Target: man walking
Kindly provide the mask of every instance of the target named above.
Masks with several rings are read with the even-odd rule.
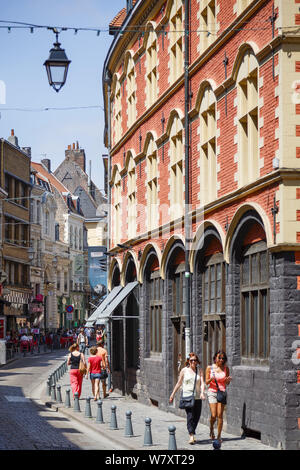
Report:
[[[102,364],[107,374],[110,373],[110,367],[108,359],[108,355],[107,351],[104,347],[103,348],[104,344],[103,340],[101,340],[97,342],[97,356],[100,356],[102,359]],[[106,392],[106,378],[102,378],[104,379],[101,379],[103,392],[103,398],[105,398],[109,395]]]
[[[86,346],[87,348],[88,341],[87,337],[84,332],[84,328],[82,328],[81,327],[80,332],[77,338],[77,343],[79,346],[79,351],[84,354],[85,352]]]

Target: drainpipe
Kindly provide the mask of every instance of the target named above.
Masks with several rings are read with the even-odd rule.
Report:
[[[189,216],[190,190],[189,171],[190,173],[189,154],[190,144],[189,125],[189,102],[190,98],[189,81],[189,26],[190,0],[185,0],[185,5],[184,9],[185,13],[185,25],[184,29],[185,39],[184,68],[185,107],[185,167],[185,211],[184,215],[185,239],[186,246],[185,253],[185,315],[186,319],[185,338],[186,358],[192,349],[191,334],[191,315],[190,294],[191,284],[189,260],[191,234],[191,230]]]
[[[108,205],[107,216],[107,253],[110,249],[111,227],[111,190],[110,186],[111,172],[111,96],[111,75],[108,69],[106,71],[104,80],[107,85],[107,138],[108,160],[107,188]],[[111,323],[108,319],[107,326],[107,348],[109,364],[111,369]],[[110,260],[108,255],[107,258],[107,286],[108,284],[108,280],[109,268]],[[111,390],[111,372],[108,376],[108,390]]]

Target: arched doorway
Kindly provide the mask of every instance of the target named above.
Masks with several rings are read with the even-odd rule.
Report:
[[[184,366],[186,358],[185,345],[185,333],[186,319],[184,315],[184,298],[185,282],[184,278],[185,268],[185,254],[184,247],[181,241],[176,241],[169,251],[166,267],[166,304],[168,321],[169,349],[167,352],[169,368],[173,372],[170,374],[170,381],[169,386],[171,390],[177,382],[180,370]]]
[[[138,286],[132,290],[125,301],[125,307],[123,311],[125,315],[125,347],[124,368],[125,390],[126,394],[132,394],[137,381],[137,371],[140,367],[140,335],[139,314],[139,292]],[[136,267],[133,258],[130,256],[127,263],[125,274],[125,286],[130,283],[136,281],[137,277]]]
[[[196,257],[196,285],[197,291],[196,298],[199,299],[196,310],[196,319],[198,328],[202,331],[202,365],[205,370],[208,365],[212,364],[215,352],[221,349],[226,350],[226,308],[225,304],[226,282],[226,267],[223,255],[223,250],[221,240],[217,230],[213,227],[209,227],[204,232],[200,250],[198,250]]]

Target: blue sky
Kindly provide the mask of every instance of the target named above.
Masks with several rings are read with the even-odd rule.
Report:
[[[103,105],[102,88],[102,71],[105,58],[113,37],[102,31],[99,36],[94,32],[87,31],[76,34],[71,30],[60,33],[59,40],[71,62],[66,84],[58,94],[50,88],[43,63],[48,57],[55,38],[53,32],[46,29],[36,29],[31,34],[29,29],[12,29],[10,33],[5,29],[0,29],[0,81],[5,83],[6,91],[5,104],[0,104],[0,137],[7,138],[13,128],[21,147],[32,147],[32,161],[39,162],[44,158],[50,158],[54,171],[64,158],[64,152],[71,143],[78,141],[81,148],[85,148],[87,164],[92,160],[92,178],[99,189],[103,189],[103,172],[102,155],[107,152],[103,143],[104,114],[102,109],[88,109],[33,112],[26,111],[5,111],[5,108],[28,108],[33,109],[54,107],[58,108]],[[102,0],[0,0],[0,20],[17,21],[35,24],[63,27],[85,27],[107,29],[110,21],[126,4],[126,0],[113,0],[109,2]]]

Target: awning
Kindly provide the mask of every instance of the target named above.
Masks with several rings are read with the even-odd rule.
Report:
[[[117,286],[112,289],[112,290],[103,301],[96,309],[88,319],[85,325],[87,327],[93,326],[95,322],[100,314],[113,300],[122,289],[123,289],[122,286]]]
[[[114,311],[122,301],[124,301],[128,295],[132,292],[134,288],[138,285],[138,281],[134,281],[134,282],[129,283],[123,288],[109,305],[103,310],[102,311],[98,317],[96,324],[97,325],[101,324],[107,321]]]

